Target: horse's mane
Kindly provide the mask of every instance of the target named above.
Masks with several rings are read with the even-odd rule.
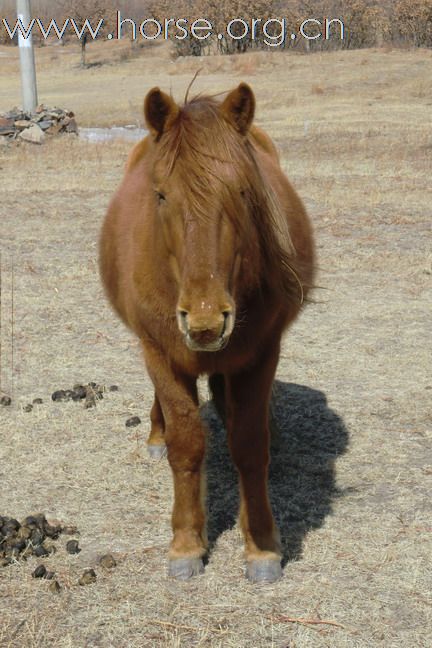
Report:
[[[219,103],[212,96],[196,96],[183,105],[176,119],[159,141],[158,157],[169,176],[175,169],[187,187],[188,207],[195,216],[204,219],[217,210],[216,197],[223,195],[223,204],[234,226],[245,236],[250,236],[250,225],[254,225],[260,241],[260,251],[272,288],[279,290],[283,298],[302,303],[306,286],[302,277],[305,273],[297,256],[289,231],[287,220],[276,194],[265,178],[258,160],[256,145],[251,135],[241,136],[219,111]],[[239,190],[247,202],[252,221],[245,223],[239,216],[244,214],[238,209]],[[209,186],[217,187],[218,191],[210,191]]]

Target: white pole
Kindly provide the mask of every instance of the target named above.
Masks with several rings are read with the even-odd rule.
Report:
[[[19,30],[19,43],[20,61],[23,109],[26,112],[33,112],[38,104],[34,55],[31,33],[26,39]],[[26,31],[31,19],[30,0],[17,0],[17,16]]]

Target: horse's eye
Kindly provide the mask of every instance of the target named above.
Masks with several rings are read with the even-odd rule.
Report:
[[[156,197],[159,204],[166,200],[166,197],[162,192],[156,191]]]

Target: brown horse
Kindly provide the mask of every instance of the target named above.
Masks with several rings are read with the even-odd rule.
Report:
[[[149,135],[131,151],[122,183],[111,202],[101,235],[100,252],[101,275],[110,301],[121,318],[141,339],[147,369],[155,388],[148,447],[151,455],[158,456],[165,447],[174,478],[173,538],[169,554],[169,575],[184,579],[202,572],[206,545],[206,536],[202,478],[206,431],[200,418],[196,382],[198,375],[207,373],[213,397],[226,425],[232,458],[238,470],[241,494],[240,519],[245,541],[248,579],[271,582],[281,575],[279,538],[269,503],[267,481],[269,458],[269,402],[283,331],[298,314],[313,280],[314,251],[311,229],[304,208],[281,169],[275,148],[268,135],[252,124],[256,102],[251,88],[243,82],[220,103],[211,97],[196,97],[179,107],[172,98],[155,87],[146,95],[144,109]]]

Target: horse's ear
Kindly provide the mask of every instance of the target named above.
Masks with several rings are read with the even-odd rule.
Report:
[[[222,113],[227,120],[242,134],[246,134],[253,120],[255,109],[255,98],[252,89],[245,83],[241,83],[236,89],[230,92],[222,103],[221,108]]]
[[[145,99],[144,106],[144,114],[146,123],[150,132],[155,139],[159,138],[165,130],[169,128],[179,113],[179,108],[175,102],[170,96],[162,92],[157,86],[149,91]]]

